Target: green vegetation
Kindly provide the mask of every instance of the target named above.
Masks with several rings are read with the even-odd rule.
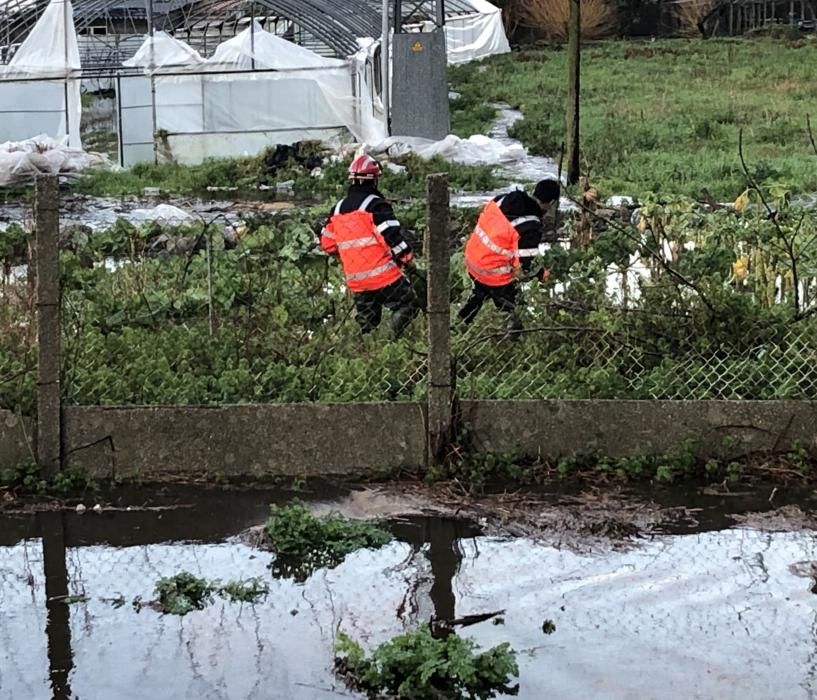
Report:
[[[258,579],[251,579],[247,581],[232,581],[222,585],[218,582],[210,582],[184,571],[173,576],[160,579],[156,585],[157,607],[164,614],[185,615],[196,610],[202,610],[212,603],[216,594],[231,602],[256,603],[268,594],[268,586]],[[141,606],[139,602],[135,600],[134,607]],[[114,604],[118,607],[118,598]]]
[[[519,672],[514,652],[504,643],[482,653],[475,653],[475,642],[451,634],[439,640],[433,637],[429,628],[424,625],[415,631],[398,636],[379,646],[368,656],[357,642],[340,631],[336,644],[335,671],[352,689],[366,693],[369,698],[389,697],[399,700],[486,700],[501,694],[516,695],[519,686],[509,687]]]
[[[690,437],[679,449],[665,453],[650,453],[625,457],[611,457],[596,451],[574,453],[553,461],[534,461],[513,453],[500,454],[480,451],[473,446],[461,445],[446,465],[433,468],[426,477],[431,481],[457,481],[460,486],[477,493],[504,488],[508,485],[529,486],[556,481],[600,483],[604,482],[669,484],[682,482],[735,485],[739,483],[750,484],[756,481],[791,481],[812,482],[817,474],[817,458],[807,446],[799,445],[787,451],[739,453],[734,442],[728,439],[724,441],[714,455],[706,459],[700,458],[699,441]]]
[[[31,495],[46,496],[64,496],[98,490],[98,485],[90,476],[85,469],[77,467],[68,467],[60,471],[52,478],[46,479],[41,476],[39,468],[32,462],[9,467],[0,466],[0,492],[7,491],[17,496]]]
[[[319,177],[313,177],[308,169],[291,159],[279,169],[272,171],[267,164],[267,153],[260,156],[229,159],[209,159],[199,165],[191,165],[139,163],[128,170],[118,172],[88,171],[71,187],[79,194],[106,196],[141,195],[146,187],[158,187],[165,194],[192,195],[206,193],[208,188],[238,188],[238,192],[252,198],[259,198],[259,187],[275,190],[278,183],[292,182],[293,195],[303,198],[335,198],[341,196],[348,184],[347,171],[350,159],[324,163]],[[493,189],[501,184],[489,166],[468,166],[449,163],[438,157],[428,160],[410,154],[391,160],[394,164],[405,169],[395,173],[387,167],[380,184],[383,191],[396,198],[423,197],[425,193],[425,178],[430,173],[448,172],[453,190],[480,191]]]
[[[574,398],[749,399],[812,398],[817,344],[814,286],[817,275],[817,212],[791,205],[792,193],[783,187],[767,187],[766,196],[778,214],[771,220],[752,191],[739,196],[736,209],[711,209],[684,197],[643,196],[636,226],[583,214],[567,223],[570,247],[552,247],[542,260],[552,273],[546,285],[526,284],[521,314],[526,330],[515,344],[503,338],[501,315],[487,307],[467,333],[455,327],[452,340],[458,395],[462,398]],[[68,402],[84,404],[187,404],[294,401],[417,400],[424,396],[426,336],[421,317],[400,342],[390,342],[386,324],[376,334],[361,338],[338,266],[317,251],[315,228],[327,214],[323,206],[247,218],[236,248],[225,249],[220,226],[136,227],[122,223],[93,236],[68,234],[62,257],[65,395]],[[28,286],[20,285],[12,304],[0,305],[0,406],[26,413],[33,411],[35,334]],[[470,286],[462,265],[462,241],[473,226],[474,210],[452,214],[451,303],[461,304]],[[213,243],[211,296],[206,254],[153,248],[163,238],[192,245],[210,238]],[[423,205],[414,203],[397,209],[408,229],[424,230]],[[114,270],[102,264],[110,255],[121,262]],[[18,232],[11,226],[8,240],[18,241]]]
[[[749,156],[759,180],[771,179],[787,183],[795,192],[817,192],[817,159],[809,141],[806,123],[817,93],[811,73],[813,42],[802,37],[796,42],[729,40],[668,40],[645,43],[626,41],[598,43],[585,47],[582,58],[582,157],[592,182],[606,193],[638,195],[651,191],[699,196],[705,190],[716,198],[734,199],[746,186],[738,158],[738,131],[743,128]],[[535,152],[558,158],[564,135],[564,110],[566,90],[566,51],[555,49],[514,53],[451,69],[450,78],[454,89],[463,95],[452,103],[453,130],[460,135],[485,132],[493,118],[484,105],[501,102],[520,108],[525,117],[512,132]]]
[[[293,577],[300,581],[305,580],[314,570],[325,567],[332,568],[340,564],[348,554],[360,549],[381,547],[392,540],[391,534],[372,521],[347,519],[337,515],[315,516],[302,504],[297,502],[284,506],[271,505],[270,516],[264,527],[265,544],[277,554],[272,570],[275,575]]]

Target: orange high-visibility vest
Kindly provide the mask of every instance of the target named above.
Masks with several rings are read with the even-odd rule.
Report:
[[[379,290],[399,280],[402,276],[402,272],[394,260],[390,248],[378,231],[372,215],[367,210],[373,201],[377,199],[377,195],[369,195],[357,210],[343,214],[339,212],[343,201],[338,203],[327,225],[322,231],[320,244],[323,250],[330,254],[338,254],[344,271],[347,286],[353,293]]]
[[[488,286],[503,286],[512,282],[519,267],[519,235],[515,228],[502,212],[497,202],[491,201],[484,208],[475,227],[466,244],[465,251],[465,264],[468,271],[474,279]]]

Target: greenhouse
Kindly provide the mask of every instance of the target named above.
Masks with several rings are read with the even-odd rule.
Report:
[[[399,33],[444,31],[449,64],[470,61],[509,50],[499,9],[484,0],[447,0],[444,15],[434,2],[390,2],[385,22],[379,0],[257,0],[251,3],[228,0],[73,0],[0,0],[0,143],[13,144],[47,137],[74,150],[83,147],[83,92],[107,94],[112,105],[111,129],[116,139],[115,159],[125,166],[148,160],[194,163],[209,157],[252,155],[273,144],[289,144],[304,140],[377,143],[389,135],[388,81],[381,78],[388,63],[381,55],[382,39]]]

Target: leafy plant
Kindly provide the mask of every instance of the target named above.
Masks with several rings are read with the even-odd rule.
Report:
[[[382,547],[392,540],[392,535],[372,521],[347,519],[337,515],[315,516],[301,503],[296,502],[284,506],[272,505],[270,515],[264,527],[265,542],[277,555],[272,569],[276,575],[291,576],[299,580],[305,580],[314,570],[324,567],[333,568],[342,562],[349,553],[361,549]]]
[[[269,590],[267,585],[256,577],[245,581],[230,581],[223,585],[217,581],[209,581],[184,571],[173,576],[160,579],[156,584],[155,591],[158,597],[157,606],[161,613],[183,616],[196,610],[202,610],[212,603],[215,595],[225,598],[230,602],[256,603],[267,595]],[[141,601],[134,601],[134,607],[141,607]]]
[[[160,611],[166,614],[171,614],[183,616],[194,610],[202,610],[213,601],[214,586],[203,579],[184,571],[171,577],[163,578],[157,582],[155,590]]]
[[[434,638],[426,625],[415,631],[400,635],[379,646],[368,657],[360,645],[341,631],[338,635],[336,643],[335,671],[352,688],[365,693],[371,698],[390,697],[399,700],[485,700],[501,694],[516,694],[519,686],[509,686],[519,673],[515,655],[506,642],[484,652],[475,653],[476,646],[473,641],[451,634],[441,639]]]
[[[49,495],[64,496],[87,491],[96,491],[98,486],[94,479],[81,467],[68,467],[58,471],[53,478],[47,479],[42,476],[40,468],[34,462],[27,462],[8,467],[0,467],[0,489],[6,489],[20,495]]]

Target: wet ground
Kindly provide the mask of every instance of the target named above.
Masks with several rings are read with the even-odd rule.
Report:
[[[134,492],[98,513],[51,512],[0,515],[0,698],[164,699],[273,698],[300,700],[352,697],[332,676],[332,638],[339,628],[371,646],[431,618],[504,610],[504,624],[481,623],[465,631],[485,647],[507,640],[519,654],[521,698],[786,698],[812,698],[817,692],[817,607],[812,566],[817,546],[812,528],[813,493],[790,495],[799,507],[773,497],[780,509],[746,518],[741,513],[770,510],[769,492],[697,497],[692,507],[678,508],[681,497],[654,503],[628,497],[575,496],[541,500],[522,496],[462,501],[460,509],[478,524],[452,518],[453,495],[433,500],[418,490],[322,494],[315,509],[392,518],[397,541],[379,550],[355,552],[334,570],[318,570],[303,584],[273,579],[268,568],[274,555],[251,548],[238,534],[264,521],[269,503],[288,496],[272,492],[223,492],[171,489],[153,510],[126,510],[146,501]],[[204,610],[180,618],[132,607],[134,597],[150,600],[156,580],[184,569],[203,577],[224,580],[260,576],[271,585],[267,599],[253,606],[218,602]],[[515,523],[530,536],[507,537]],[[541,627],[548,618],[557,630],[546,636]],[[65,605],[65,595],[82,596],[81,602]]]

